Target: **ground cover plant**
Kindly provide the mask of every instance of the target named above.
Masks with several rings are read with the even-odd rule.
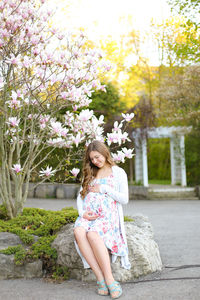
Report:
[[[56,237],[57,232],[66,224],[74,222],[78,215],[77,210],[71,207],[66,207],[59,211],[53,211],[36,208],[24,208],[22,214],[13,219],[9,219],[5,208],[2,204],[0,207],[0,232],[10,232],[18,235],[23,243],[23,245],[12,246],[0,251],[0,252],[8,255],[13,254],[15,255],[15,264],[20,265],[38,259],[42,259],[44,273],[46,277],[50,277],[54,279],[58,279],[62,278],[67,279],[69,275],[67,268],[56,265],[57,253],[56,249],[51,248],[51,244]]]

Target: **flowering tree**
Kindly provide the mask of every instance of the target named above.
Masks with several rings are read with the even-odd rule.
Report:
[[[115,143],[120,145],[128,139],[128,134],[122,130],[124,122],[130,120],[134,115],[125,115],[120,124],[116,122],[112,131],[107,137],[103,137],[103,116],[96,118],[93,113],[87,108],[91,101],[90,96],[95,89],[105,89],[98,80],[100,72],[104,72],[109,69],[108,64],[103,61],[101,52],[91,49],[87,49],[85,45],[85,36],[81,33],[75,36],[67,34],[63,34],[54,28],[50,27],[47,21],[52,14],[45,5],[44,0],[37,1],[31,0],[2,0],[0,4],[0,99],[1,103],[0,122],[0,195],[11,219],[21,213],[27,197],[30,178],[32,173],[40,167],[56,148],[62,148],[65,152],[64,159],[60,161],[54,171],[51,166],[47,166],[39,171],[42,182],[52,176],[71,160],[75,149],[76,155],[82,146],[94,139],[107,141],[108,145]],[[125,157],[132,157],[132,150],[123,149],[112,155],[118,161],[123,161]],[[69,172],[76,177],[79,171],[76,167]]]

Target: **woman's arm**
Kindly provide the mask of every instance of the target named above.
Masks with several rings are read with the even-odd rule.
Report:
[[[128,183],[127,176],[125,172],[122,168],[117,168],[117,172],[118,173],[114,174],[114,180],[116,180],[116,185],[118,186],[118,190],[116,190],[108,185],[103,184],[101,185],[100,186],[100,192],[102,193],[106,193],[112,198],[122,204],[127,204],[129,200]]]
[[[90,221],[96,220],[99,216],[94,212],[88,211],[84,211],[83,208],[83,201],[81,197],[80,193],[82,189],[82,186],[81,188],[78,195],[77,200],[77,207],[79,215],[79,216],[84,218]]]
[[[81,187],[77,197],[77,206],[78,212],[80,217],[82,217],[84,213],[83,208],[83,200],[82,200],[80,192],[81,192],[82,188],[83,187]]]

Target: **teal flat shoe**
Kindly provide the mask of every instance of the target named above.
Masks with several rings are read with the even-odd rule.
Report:
[[[100,281],[97,281],[97,286],[98,288],[97,293],[100,295],[105,296],[109,295],[109,291],[106,284],[104,280]]]
[[[116,299],[120,297],[122,294],[122,289],[119,282],[115,281],[111,284],[106,286],[108,287],[108,288],[112,299]],[[119,293],[116,293],[117,292]]]

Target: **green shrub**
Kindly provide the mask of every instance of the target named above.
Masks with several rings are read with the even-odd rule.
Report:
[[[16,246],[11,246],[6,249],[0,250],[0,253],[7,254],[5,255],[10,255],[15,254],[14,258],[15,260],[16,265],[22,265],[24,263],[26,256],[26,251],[22,245],[18,245]]]
[[[60,228],[66,224],[70,223],[74,223],[78,215],[77,210],[71,207],[66,207],[59,211],[48,211],[43,209],[35,208],[24,208],[22,215],[12,219],[11,220],[7,219],[7,215],[5,207],[2,204],[0,207],[0,232],[8,232],[13,233],[18,235],[24,244],[30,245],[28,249],[24,249],[23,245],[14,246],[0,251],[0,252],[8,255],[13,254],[15,255],[15,263],[19,265],[26,261],[33,261],[37,259],[41,259],[43,263],[43,268],[47,274],[51,274],[54,279],[63,278],[68,278],[69,274],[68,269],[59,267],[56,264],[57,255],[57,251],[51,247],[51,244],[56,237],[56,233],[60,230]],[[34,235],[38,236],[40,237],[38,241],[34,243]]]

